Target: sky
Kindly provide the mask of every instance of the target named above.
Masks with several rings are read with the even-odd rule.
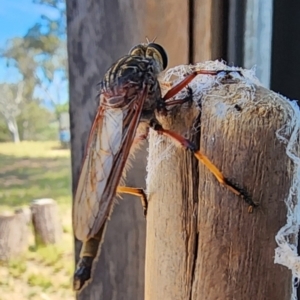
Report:
[[[36,4],[33,3],[32,0],[0,0],[0,47],[2,48],[5,44],[7,40],[16,36],[22,36],[26,34],[27,30],[37,22],[42,14],[44,14],[50,17],[56,17],[56,11],[44,5]]]
[[[53,9],[45,5],[36,4],[31,0],[0,0],[0,49],[5,48],[8,40],[15,37],[20,37],[24,36],[31,27],[39,21],[41,15],[45,15],[51,18],[57,17],[57,12]],[[6,81],[11,82],[16,82],[21,79],[16,70],[11,68],[7,69],[5,59],[0,59],[0,82]],[[63,96],[64,99],[68,96]],[[66,92],[64,90],[64,95]]]

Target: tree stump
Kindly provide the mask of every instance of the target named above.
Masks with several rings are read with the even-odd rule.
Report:
[[[14,210],[15,215],[16,214],[20,214],[19,215],[24,218],[25,223],[28,225],[31,223],[32,217],[31,209],[28,207],[20,207],[22,208],[18,208]]]
[[[196,106],[182,108],[171,116],[159,119],[164,127],[188,136],[199,146],[201,151],[219,168],[228,179],[247,190],[259,207],[254,209],[252,214],[248,214],[248,205],[240,198],[219,184],[212,174],[188,152],[174,146],[172,142],[152,132],[150,137],[147,186],[149,197],[147,224],[145,286],[145,300],[160,299],[168,300],[203,299],[209,300],[226,299],[286,300],[292,297],[292,276],[288,269],[273,262],[276,247],[275,236],[287,221],[286,203],[290,189],[294,187],[297,164],[286,155],[287,144],[277,138],[281,133],[287,141],[292,136],[295,112],[288,100],[260,86],[256,85],[247,78],[217,80],[211,84],[206,84],[209,80],[199,78],[191,86]],[[296,146],[294,155],[299,155],[299,150]]]
[[[25,250],[28,245],[28,227],[26,223],[25,218],[22,213],[16,214],[10,212],[4,213],[0,215],[0,261],[6,261],[12,258],[19,256]]]
[[[34,229],[36,245],[41,245],[54,244],[60,241],[62,233],[62,228],[61,223],[59,217],[57,203],[52,199],[45,198],[43,199],[39,199],[32,201],[31,207],[32,215],[32,220]]]

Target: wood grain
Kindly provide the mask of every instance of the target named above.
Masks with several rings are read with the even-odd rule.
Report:
[[[161,1],[159,0],[148,0],[142,8],[144,17],[144,31],[150,40],[157,37],[157,42],[162,44],[167,51],[169,59],[169,63],[168,67],[173,67],[179,64],[185,64],[189,63],[189,13],[188,15],[189,4],[189,0],[184,0],[177,2],[170,0]]]
[[[146,276],[145,299],[195,299],[205,299],[209,300],[222,299],[290,299],[292,282],[290,270],[274,263],[275,244],[275,235],[286,220],[286,209],[283,200],[287,195],[291,182],[291,164],[285,153],[285,146],[277,140],[275,133],[286,121],[284,99],[272,92],[261,87],[256,87],[255,100],[249,98],[252,92],[245,87],[238,89],[233,83],[212,89],[202,100],[200,143],[200,149],[221,169],[225,176],[247,190],[260,205],[252,214],[248,214],[248,204],[219,184],[213,176],[203,165],[199,164],[199,173],[191,154],[180,149],[173,151],[156,166],[155,163],[166,149],[170,149],[170,141],[157,142],[157,137],[151,136],[149,150],[150,159],[148,169],[153,169],[154,177],[150,174],[148,190],[149,194],[149,206],[147,224],[146,259]],[[172,118],[164,120],[164,125],[181,133],[190,125],[191,109],[175,114]],[[235,103],[239,103],[239,109],[235,108]]]
[[[225,51],[226,43],[224,37],[226,34],[226,6],[225,1],[216,1],[196,0],[193,7],[191,19],[192,23],[192,47],[191,52],[192,54],[191,63],[202,62],[208,60],[225,59]]]

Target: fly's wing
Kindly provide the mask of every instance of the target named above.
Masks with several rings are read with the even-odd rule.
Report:
[[[114,197],[131,147],[140,118],[144,102],[147,96],[147,87],[145,86],[130,103],[124,108],[112,108],[100,106],[98,113],[94,121],[90,134],[87,151],[83,164],[78,184],[73,207],[73,226],[75,235],[79,240],[84,241],[95,236],[109,215],[112,208]]]

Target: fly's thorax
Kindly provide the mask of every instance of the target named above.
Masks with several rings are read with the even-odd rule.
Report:
[[[157,79],[159,75],[167,66],[167,55],[163,47],[155,43],[150,43],[146,44],[141,44],[132,48],[129,54],[122,57],[109,68],[100,84],[100,93],[103,95],[102,100],[103,105],[111,107],[123,107],[133,101],[138,101],[144,89],[147,88],[147,98],[144,104],[145,110],[155,110],[157,106],[157,101],[161,99],[161,93],[159,84]]]
[[[134,85],[137,86],[142,86],[145,80],[150,80],[156,72],[156,66],[152,59],[144,58],[146,57],[128,55],[121,58],[107,70],[102,81],[100,83],[100,88],[102,92],[106,92],[110,90],[117,92],[121,88],[130,87]]]

